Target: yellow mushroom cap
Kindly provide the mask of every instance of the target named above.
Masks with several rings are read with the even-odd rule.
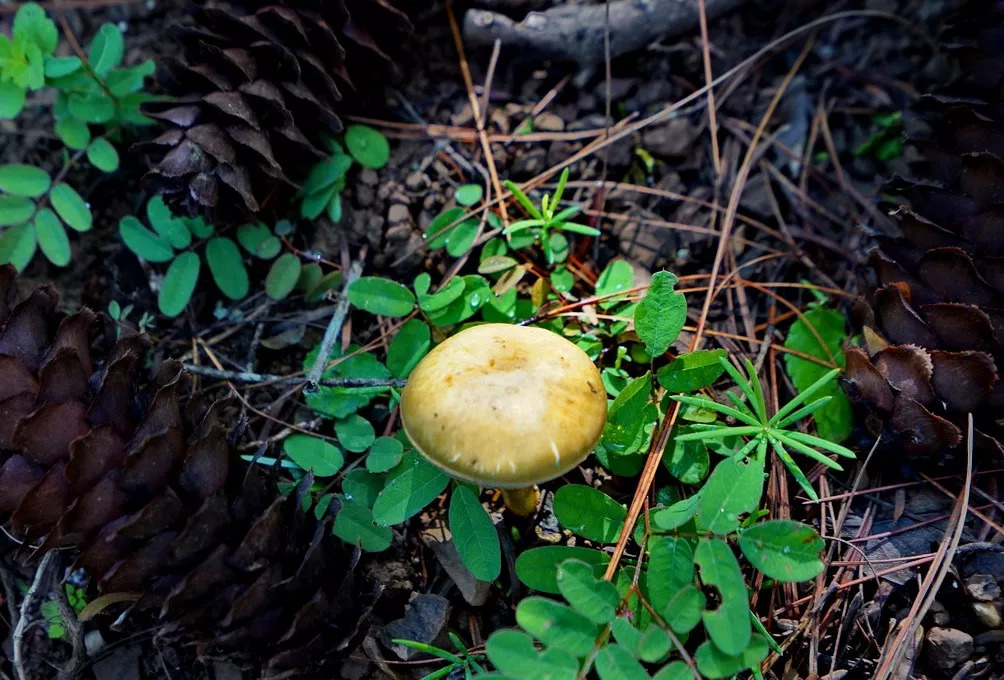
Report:
[[[517,488],[547,481],[566,473],[585,459],[601,436],[606,421],[607,399],[598,369],[580,348],[557,334],[543,329],[502,324],[487,324],[470,327],[439,344],[414,368],[402,393],[401,412],[404,429],[415,447],[430,461],[455,477],[493,487]]]

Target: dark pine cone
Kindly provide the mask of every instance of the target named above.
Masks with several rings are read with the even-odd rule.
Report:
[[[160,63],[166,73],[168,90],[178,98],[168,104],[150,105],[148,114],[175,127],[144,146],[165,154],[146,176],[151,188],[182,212],[206,214],[216,221],[262,212],[267,203],[280,204],[292,194],[315,162],[325,157],[323,137],[343,130],[337,112],[345,108],[345,99],[359,90],[378,90],[390,63],[374,37],[400,34],[411,28],[407,17],[385,0],[292,0],[261,6],[248,15],[240,10],[204,7],[195,11],[193,24],[177,27],[184,50],[180,58],[166,56]]]
[[[867,351],[857,348],[847,350],[847,380],[853,394],[869,404],[886,422],[886,434],[912,458],[927,458],[955,450],[950,458],[963,454],[966,414],[972,411],[975,421],[975,455],[989,462],[1002,461],[1001,428],[997,422],[1004,407],[1004,383],[998,379],[1004,356],[1004,113],[1004,9],[974,2],[965,18],[953,25],[946,50],[958,67],[958,76],[946,91],[924,97],[918,111],[929,132],[913,142],[924,156],[916,171],[922,181],[894,180],[889,188],[906,202],[893,213],[903,233],[893,237],[881,237],[870,259],[879,284],[863,310]]]
[[[51,286],[37,288],[27,299],[15,304],[12,267],[0,268],[0,521],[9,520],[11,534],[26,541],[21,552],[36,555],[52,549],[77,546],[75,566],[84,568],[98,593],[134,593],[136,615],[159,617],[162,631],[196,642],[200,656],[229,658],[251,666],[268,678],[334,673],[326,663],[347,646],[364,618],[352,581],[358,554],[330,535],[330,524],[301,509],[300,502],[311,481],[310,475],[285,499],[274,483],[240,462],[233,448],[233,407],[225,398],[208,406],[186,396],[187,379],[176,362],[168,361],[147,381],[143,364],[148,342],[139,336],[124,337],[104,356],[96,356],[90,338],[96,315],[86,308],[68,316],[56,314],[58,295]]]

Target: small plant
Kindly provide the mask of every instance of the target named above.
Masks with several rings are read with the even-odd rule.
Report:
[[[598,236],[601,232],[596,228],[568,221],[572,217],[581,211],[581,206],[574,205],[557,211],[569,176],[567,166],[561,173],[554,195],[543,194],[539,209],[517,185],[507,179],[506,186],[531,217],[511,224],[502,232],[507,236],[520,231],[529,229],[534,235],[545,256],[548,266],[555,262],[551,241],[551,234],[555,231],[565,231],[590,236]]]
[[[41,604],[41,613],[47,624],[47,636],[51,639],[61,639],[67,634],[59,605],[55,600],[47,600]],[[67,601],[74,613],[79,614],[87,605],[86,590],[68,583],[64,585]]]
[[[334,223],[339,223],[343,213],[341,194],[346,185],[346,177],[355,162],[365,168],[376,169],[384,167],[389,160],[390,148],[386,137],[376,130],[367,126],[355,124],[347,127],[341,143],[333,138],[326,138],[325,143],[331,155],[314,165],[301,188],[300,217],[312,220],[324,214]]]
[[[873,157],[878,161],[884,163],[902,155],[904,146],[902,124],[902,111],[894,111],[889,113],[875,114],[872,119],[874,131],[868,139],[853,150],[853,155],[859,157]]]
[[[125,127],[153,123],[139,111],[142,104],[154,98],[142,91],[145,79],[155,70],[152,59],[131,67],[121,67],[125,46],[121,32],[112,24],[103,24],[90,44],[86,58],[54,56],[58,43],[58,30],[39,5],[28,3],[20,7],[14,19],[11,38],[0,34],[0,118],[15,118],[25,106],[27,92],[49,87],[57,93],[52,109],[56,135],[72,153],[67,153],[62,167],[54,177],[41,168],[21,164],[0,165],[0,263],[10,263],[23,271],[39,249],[53,265],[65,266],[71,261],[71,249],[66,227],[83,233],[93,227],[90,206],[64,179],[69,169],[84,157],[96,168],[109,174],[119,168],[119,155],[113,143],[121,140]]]
[[[440,658],[447,662],[446,666],[424,676],[420,680],[439,680],[443,678],[452,677],[454,673],[463,673],[465,678],[472,678],[474,673],[481,675],[486,672],[478,661],[479,659],[483,660],[483,655],[470,654],[459,638],[452,632],[448,635],[458,653],[455,654],[441,648],[411,640],[395,639],[391,642]]]
[[[121,337],[123,324],[127,321],[133,310],[133,305],[129,304],[124,307],[116,300],[109,301],[107,311],[108,315],[116,324],[115,333],[117,339]],[[147,333],[154,319],[152,315],[148,312],[143,312],[136,324],[136,328],[139,333],[143,334]]]
[[[201,217],[190,218],[174,215],[158,194],[149,200],[146,207],[147,227],[135,216],[122,217],[119,224],[119,233],[126,247],[140,258],[151,263],[170,263],[161,284],[158,302],[160,312],[168,316],[177,316],[187,305],[196,288],[202,264],[201,252],[216,286],[225,297],[234,301],[244,299],[251,290],[247,261],[258,260],[271,263],[262,283],[265,292],[272,300],[281,300],[298,288],[305,293],[309,301],[316,301],[328,290],[339,285],[342,276],[337,272],[325,277],[318,263],[302,265],[299,257],[291,252],[284,253],[281,238],[292,233],[293,227],[288,221],[280,221],[273,229],[262,223],[248,223],[221,234]]]

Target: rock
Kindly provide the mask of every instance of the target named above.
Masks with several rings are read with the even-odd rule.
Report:
[[[967,593],[975,600],[982,602],[990,602],[1001,597],[1001,589],[996,580],[991,574],[974,574],[965,579],[964,586]]]
[[[950,617],[945,607],[941,602],[936,600],[932,604],[925,618],[926,625],[931,626],[947,626],[950,621]]]
[[[973,613],[980,622],[987,627],[993,629],[1001,627],[1002,621],[1002,616],[1000,607],[995,602],[974,602],[972,606]]]
[[[395,224],[387,229],[385,236],[388,244],[397,244],[409,240],[411,236],[412,232],[410,225],[406,224]]]
[[[417,192],[426,190],[430,184],[430,179],[426,173],[416,171],[409,174],[405,180],[405,187],[408,191]]]
[[[531,177],[537,175],[546,168],[546,150],[537,148],[518,154],[513,164],[511,171],[512,175],[520,177]]]
[[[379,182],[379,176],[375,170],[368,168],[364,168],[357,174],[357,182],[366,186],[375,187]]]
[[[354,187],[354,201],[357,206],[361,208],[365,208],[370,206],[373,204],[375,197],[375,191],[373,187],[363,184],[359,184]]]
[[[534,118],[534,130],[544,132],[562,132],[565,128],[565,123],[561,118],[553,113],[548,112],[544,112]]]
[[[407,206],[403,204],[397,203],[390,207],[387,214],[387,222],[390,226],[411,222],[411,216]]]
[[[669,121],[665,124],[647,127],[642,132],[642,146],[656,157],[667,157],[687,155],[692,152],[694,142],[699,133],[698,128],[686,117],[679,117]]]
[[[443,632],[449,619],[451,608],[449,601],[440,595],[430,594],[416,594],[410,604],[406,606],[404,617],[391,622],[382,628],[379,634],[380,641],[403,661],[425,653],[394,643],[393,639],[405,639],[426,644],[434,644]]]
[[[964,662],[972,656],[974,648],[973,637],[964,631],[952,628],[934,627],[929,630],[925,636],[924,655],[926,660],[932,665],[942,669],[950,669]]]
[[[592,113],[568,124],[567,127],[568,131],[578,131],[604,128],[614,124],[601,113]]]

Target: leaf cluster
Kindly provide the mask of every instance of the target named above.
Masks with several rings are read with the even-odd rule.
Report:
[[[325,139],[325,144],[331,155],[313,166],[301,187],[300,217],[313,220],[325,214],[332,223],[337,223],[341,220],[343,211],[341,194],[346,185],[346,177],[355,162],[365,168],[376,169],[384,167],[389,160],[390,148],[386,137],[378,131],[365,125],[355,124],[347,126],[341,142],[332,138]]]

